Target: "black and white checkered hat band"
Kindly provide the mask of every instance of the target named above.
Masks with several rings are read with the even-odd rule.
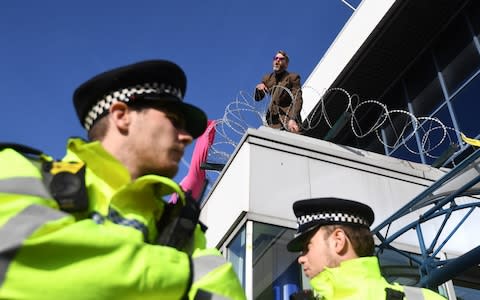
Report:
[[[182,98],[182,94],[181,90],[170,85],[155,83],[147,83],[115,91],[110,93],[106,95],[93,106],[87,114],[84,120],[84,125],[85,129],[89,130],[98,117],[102,116],[110,107],[115,101],[129,102],[132,95],[155,94],[169,94],[178,98],[181,100]]]
[[[362,225],[369,226],[369,224],[367,220],[361,217],[354,215],[346,213],[316,213],[318,214],[303,215],[297,218],[298,225],[301,226],[314,221],[318,221],[323,220],[329,222],[335,222],[350,223]]]

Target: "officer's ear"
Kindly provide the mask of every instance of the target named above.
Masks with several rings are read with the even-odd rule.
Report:
[[[339,255],[344,255],[348,250],[349,244],[349,240],[347,235],[343,229],[341,228],[335,228],[330,237],[332,242],[334,251]]]
[[[130,111],[128,106],[125,102],[117,101],[113,103],[112,104],[109,109],[109,119],[112,124],[120,131],[123,132],[127,132],[129,126],[131,122],[131,117],[129,113]]]

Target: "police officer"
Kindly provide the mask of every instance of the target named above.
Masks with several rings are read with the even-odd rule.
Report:
[[[301,252],[298,261],[302,266],[304,274],[310,279],[314,299],[365,299],[374,300],[397,299],[445,299],[431,290],[391,284],[381,275],[378,261],[374,255],[374,240],[369,228],[374,220],[374,214],[371,208],[365,204],[349,200],[334,198],[317,198],[298,201],[293,204],[294,213],[297,218],[298,229],[293,240],[288,243],[287,249],[292,252]],[[293,299],[308,299],[311,295],[305,291],[292,296]]]
[[[186,198],[179,186],[170,179],[177,173],[179,162],[187,145],[204,132],[207,122],[206,114],[198,108],[182,101],[186,90],[186,77],[181,68],[172,62],[152,59],[107,71],[88,80],[75,91],[73,98],[76,111],[81,124],[88,131],[89,143],[75,137],[68,141],[66,157],[60,162],[27,147],[4,145],[0,157],[0,299],[199,299],[203,297],[227,299],[245,299],[244,293],[230,263],[226,262],[216,249],[205,249],[204,227],[198,224],[199,209],[195,202]],[[180,196],[176,204],[169,204],[162,197],[175,192]]]

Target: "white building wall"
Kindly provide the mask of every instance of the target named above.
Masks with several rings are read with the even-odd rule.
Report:
[[[207,234],[207,240],[210,246],[215,246],[223,238],[237,218],[241,216],[242,212],[249,211],[249,200],[251,195],[249,178],[250,174],[250,145],[247,143],[232,156],[228,165],[219,177],[215,186],[215,193],[210,193],[208,199],[203,205],[201,219],[208,227]]]
[[[265,128],[260,130],[249,130],[240,144],[234,157],[226,166],[221,176],[210,192],[202,208],[201,219],[208,226],[207,237],[209,246],[218,246],[236,225],[235,221],[245,214],[262,216],[276,224],[295,228],[295,219],[292,209],[293,201],[313,197],[339,197],[360,201],[372,206],[376,214],[376,219],[373,227],[391,215],[426,188],[446,173],[431,167],[361,150],[289,133]],[[473,240],[460,236],[444,250],[453,254],[458,254],[472,248]],[[421,211],[408,215],[392,225],[389,232],[394,232],[408,223],[417,219]],[[423,234],[427,237],[433,237],[440,227],[440,220],[423,225]],[[396,242],[418,248],[416,233],[412,231]],[[470,228],[461,229],[467,232],[475,232],[475,224],[471,223]]]

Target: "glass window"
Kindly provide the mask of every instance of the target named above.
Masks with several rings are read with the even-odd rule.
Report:
[[[396,282],[404,285],[419,286],[420,282],[419,269],[419,265],[411,258],[421,259],[420,255],[412,253],[404,252],[407,255],[403,255],[393,250],[386,249],[377,254],[379,261],[382,274],[389,282]],[[480,299],[480,266],[474,266],[452,279],[454,286],[456,299],[469,300]],[[438,290],[443,294],[447,293],[442,289]]]
[[[351,117],[352,120],[349,120],[349,124],[345,126],[352,126],[352,128],[356,134],[361,137],[366,137],[370,133],[374,131],[373,129],[378,128],[378,126],[384,119],[386,115],[385,108],[381,105],[376,103],[370,102],[363,102],[365,103],[354,108],[354,113]]]
[[[402,252],[403,254],[393,250],[385,249],[376,255],[378,256],[379,262],[382,275],[391,283],[395,282],[404,285],[415,286],[420,287],[421,280],[420,276],[419,265],[417,262],[423,260],[419,254],[403,251]],[[436,292],[446,296],[446,291],[440,287]]]
[[[380,147],[376,145],[381,145],[381,151],[376,151],[376,152],[388,155],[398,143],[399,131],[401,126],[399,123],[404,123],[403,117],[401,117],[396,113],[389,114],[395,110],[399,110],[408,111],[405,93],[402,82],[397,82],[394,86],[387,91],[379,100],[386,105],[387,113],[387,119],[375,120],[383,122],[382,130],[386,133],[387,141],[383,141],[382,133],[378,130],[377,134],[372,134],[369,136],[370,142],[369,140],[370,145],[366,150],[376,149],[373,147]],[[387,146],[389,153],[385,153],[384,142]]]
[[[246,242],[245,225],[240,231],[239,231],[235,237],[227,247],[227,260],[232,263],[234,269],[237,274],[242,285],[245,289],[245,264],[246,246]]]
[[[386,142],[387,146],[391,149],[395,148],[401,144],[403,140],[402,138],[405,134],[407,130],[410,131],[412,130],[411,125],[411,117],[407,114],[395,112],[396,113],[390,113],[384,124],[385,134],[386,132]]]
[[[412,122],[412,117],[408,114],[396,112],[389,114],[389,118],[386,120],[384,130],[386,138],[386,142],[390,151],[389,155],[399,158],[415,162],[420,162],[421,160],[415,136],[413,133],[413,129],[418,125]]]
[[[297,261],[298,253],[287,252],[286,245],[293,237],[295,231],[291,229],[266,224],[262,223],[254,222],[253,229],[253,299],[263,299],[288,300],[292,293],[302,289],[302,273],[301,268]]]
[[[383,275],[389,282],[396,282],[400,284],[405,285],[415,286],[420,283],[419,266],[416,262],[403,255],[402,255],[395,251],[386,249],[377,255],[379,259],[380,268]]]
[[[434,51],[448,91],[450,95],[468,78],[480,68],[480,55],[474,44],[472,33],[467,24],[467,20],[462,13],[457,18],[439,38],[438,41],[434,47]]]
[[[408,111],[406,99],[407,99],[404,90],[402,82],[399,82],[393,86],[385,95],[381,97],[380,102],[384,103],[387,107],[388,112],[389,111],[394,110],[404,110]]]
[[[477,289],[470,288],[454,284],[454,288],[456,297],[456,299],[461,300],[476,300],[480,299],[480,286],[477,286]]]
[[[444,99],[440,84],[432,57],[427,50],[426,54],[422,55],[416,63],[412,67],[407,74],[405,78],[405,82],[407,90],[407,96],[412,104],[413,111],[416,117],[428,116],[434,110],[435,110]]]
[[[436,113],[431,116],[432,118],[436,118],[440,121],[436,121],[428,119],[421,119],[421,126],[419,129],[419,138],[420,136],[422,150],[426,159],[426,164],[431,164],[437,160],[443,153],[449,149],[451,143],[454,143],[458,145],[458,141],[456,133],[453,127],[453,123],[451,117],[448,107],[445,102],[444,104]]]
[[[461,274],[455,277],[453,280],[455,292],[457,299],[468,300],[480,299],[480,266],[474,266],[469,269],[465,271]]]
[[[417,145],[412,143],[416,140],[413,138],[411,143],[408,148],[404,145],[403,145],[390,154],[390,156],[401,159],[413,162],[420,163],[421,163],[421,157],[418,153],[413,151],[418,151],[417,148],[412,148],[414,147],[412,146],[417,147]]]
[[[461,131],[469,137],[475,137],[480,134],[480,125],[474,120],[478,120],[478,115],[480,111],[480,102],[479,98],[480,92],[480,76],[477,76],[466,86],[452,99],[452,103],[456,118]]]

